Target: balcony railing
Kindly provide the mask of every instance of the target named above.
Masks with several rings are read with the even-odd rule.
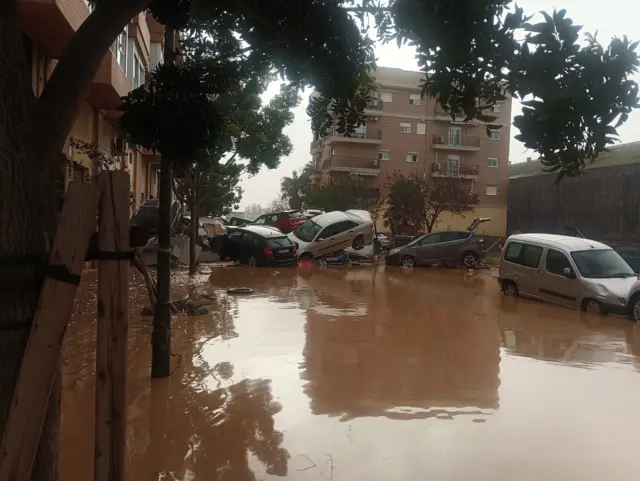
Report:
[[[379,169],[379,162],[377,158],[363,157],[341,156],[337,155],[333,155],[330,159],[330,165],[333,167],[340,167],[360,169]]]
[[[465,136],[457,134],[433,134],[433,145],[437,148],[450,148],[457,149],[455,148],[468,149],[479,149],[481,140],[479,136]]]
[[[434,162],[432,165],[432,175],[437,176],[457,177],[478,176],[479,174],[479,166],[475,164],[460,164],[449,162]]]
[[[332,132],[332,136],[348,140],[373,140],[378,141],[382,140],[382,129],[370,128],[367,129],[357,130],[348,135],[340,133],[335,130]]]
[[[367,103],[365,108],[369,110],[383,110],[384,104],[384,102],[380,99],[373,99]]]

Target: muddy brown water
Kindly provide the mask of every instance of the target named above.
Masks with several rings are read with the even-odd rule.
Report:
[[[167,380],[150,380],[150,321],[138,314],[147,302],[142,280],[135,275],[131,284],[131,320],[128,388],[127,480],[232,481],[289,479],[316,480],[416,481],[421,479],[506,481],[519,480],[629,480],[637,474],[638,430],[640,418],[640,328],[625,319],[585,317],[578,312],[521,299],[503,298],[490,274],[470,275],[463,272],[425,269],[407,273],[395,268],[287,269],[212,268],[191,279],[180,271],[174,275],[174,297],[215,298],[210,314],[199,317],[173,316],[174,374]],[[93,271],[85,274],[63,353],[63,390],[60,473],[61,481],[92,480],[96,277]],[[227,295],[227,287],[253,287],[252,295]]]

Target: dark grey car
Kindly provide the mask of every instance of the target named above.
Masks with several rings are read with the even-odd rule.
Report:
[[[467,230],[438,232],[425,235],[417,238],[405,246],[392,249],[386,257],[386,265],[398,265],[409,268],[418,265],[449,264],[454,265],[462,265],[469,268],[477,265],[478,261],[485,257],[482,238],[474,234],[479,224],[491,220],[487,218],[475,219]]]

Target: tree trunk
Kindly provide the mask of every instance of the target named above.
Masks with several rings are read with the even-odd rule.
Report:
[[[159,378],[168,377],[171,372],[171,289],[170,285],[171,253],[171,212],[172,180],[171,165],[167,156],[163,155],[161,159],[159,194],[158,242],[157,283],[157,300],[154,312],[152,339],[152,365],[151,374],[152,378]],[[165,44],[164,49],[164,58],[167,63],[173,63],[175,55],[174,31],[166,25],[164,37]]]
[[[190,249],[189,268],[189,274],[192,275],[196,273],[197,266],[196,245],[196,241],[198,236],[199,228],[198,202],[197,195],[197,189],[192,188],[190,195],[190,206],[189,204],[191,219],[189,245]]]
[[[32,90],[30,60],[25,55],[22,33],[17,12],[17,0],[1,0],[0,6],[0,290],[0,433],[4,433],[8,413],[44,274],[45,267],[57,220],[57,209],[54,172],[60,168],[60,153],[75,119],[76,114],[98,69],[102,58],[117,35],[132,17],[144,7],[146,0],[113,0],[96,9],[72,40],[56,68],[40,99],[36,101]],[[52,481],[57,480],[58,440],[60,397],[60,376],[58,371],[53,385],[31,480]]]

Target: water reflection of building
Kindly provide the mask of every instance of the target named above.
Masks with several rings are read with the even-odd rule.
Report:
[[[584,366],[614,362],[623,362],[627,359],[635,358],[638,352],[635,332],[631,323],[624,319],[612,317],[607,318],[591,316],[579,312],[526,300],[514,299],[503,299],[498,309],[498,321],[503,345],[507,353],[544,360]]]
[[[302,378],[308,381],[305,387],[314,413],[352,417],[380,415],[403,418],[426,417],[433,408],[445,408],[454,413],[462,408],[498,409],[499,357],[500,338],[494,318],[486,318],[470,306],[478,306],[475,297],[483,293],[485,280],[463,278],[462,274],[424,270],[408,276],[396,277],[390,272],[379,271],[372,280],[371,306],[367,314],[362,316],[326,314],[317,309],[308,309]]]

